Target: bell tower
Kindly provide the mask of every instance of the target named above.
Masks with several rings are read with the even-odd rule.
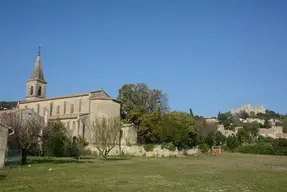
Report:
[[[34,67],[34,68],[30,77],[26,82],[26,95],[25,99],[28,100],[44,99],[46,95],[46,86],[47,82],[45,81],[43,72],[42,68],[40,50],[40,46],[38,52],[38,53]]]

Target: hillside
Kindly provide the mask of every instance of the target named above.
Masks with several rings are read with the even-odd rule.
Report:
[[[17,106],[17,102],[15,101],[0,101],[0,110],[12,109],[16,107]]]

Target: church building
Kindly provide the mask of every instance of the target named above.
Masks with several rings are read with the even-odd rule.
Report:
[[[45,117],[49,120],[53,120],[60,119],[65,125],[70,136],[80,136],[88,138],[89,133],[88,126],[93,122],[95,117],[104,115],[113,116],[120,116],[120,107],[121,103],[117,100],[110,97],[103,89],[92,91],[86,93],[82,93],[70,95],[46,98],[46,94],[47,82],[44,77],[44,75],[42,67],[40,51],[39,50],[36,60],[32,73],[30,77],[26,83],[26,98],[18,103],[18,108],[22,109],[25,108],[29,108],[33,110],[41,116]]]

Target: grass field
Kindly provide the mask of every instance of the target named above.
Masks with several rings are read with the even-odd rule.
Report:
[[[146,192],[153,191],[197,191],[219,192],[244,191],[264,191],[268,192],[273,191],[280,192],[287,191],[287,157],[265,156],[256,155],[234,154],[227,153],[220,156],[207,156],[176,158],[152,158],[134,157],[122,159],[115,158],[110,160],[105,161],[98,159],[87,159],[83,160],[79,163],[75,163],[72,159],[56,159],[52,161],[47,161],[43,159],[34,160],[30,167],[24,166],[23,171],[19,168],[6,169],[0,173],[0,191],[36,191],[62,192],[67,191],[108,191],[125,192],[129,191],[133,192],[142,191]],[[50,167],[53,171],[48,171]]]

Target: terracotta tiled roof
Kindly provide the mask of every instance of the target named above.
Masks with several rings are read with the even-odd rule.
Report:
[[[23,110],[24,109],[13,109],[11,110],[4,110],[0,111],[0,115],[9,114]]]
[[[26,103],[30,103],[42,101],[54,100],[58,99],[62,99],[76,97],[88,96],[90,95],[93,100],[99,99],[103,100],[104,99],[108,100],[112,100],[116,102],[121,102],[117,100],[110,97],[107,93],[102,90],[95,90],[97,91],[93,91],[86,93],[75,94],[63,96],[53,97],[44,99],[30,100],[26,100],[20,101],[21,104]]]
[[[270,128],[271,129],[261,128],[259,130],[259,134],[273,134],[274,132],[274,130]]]

